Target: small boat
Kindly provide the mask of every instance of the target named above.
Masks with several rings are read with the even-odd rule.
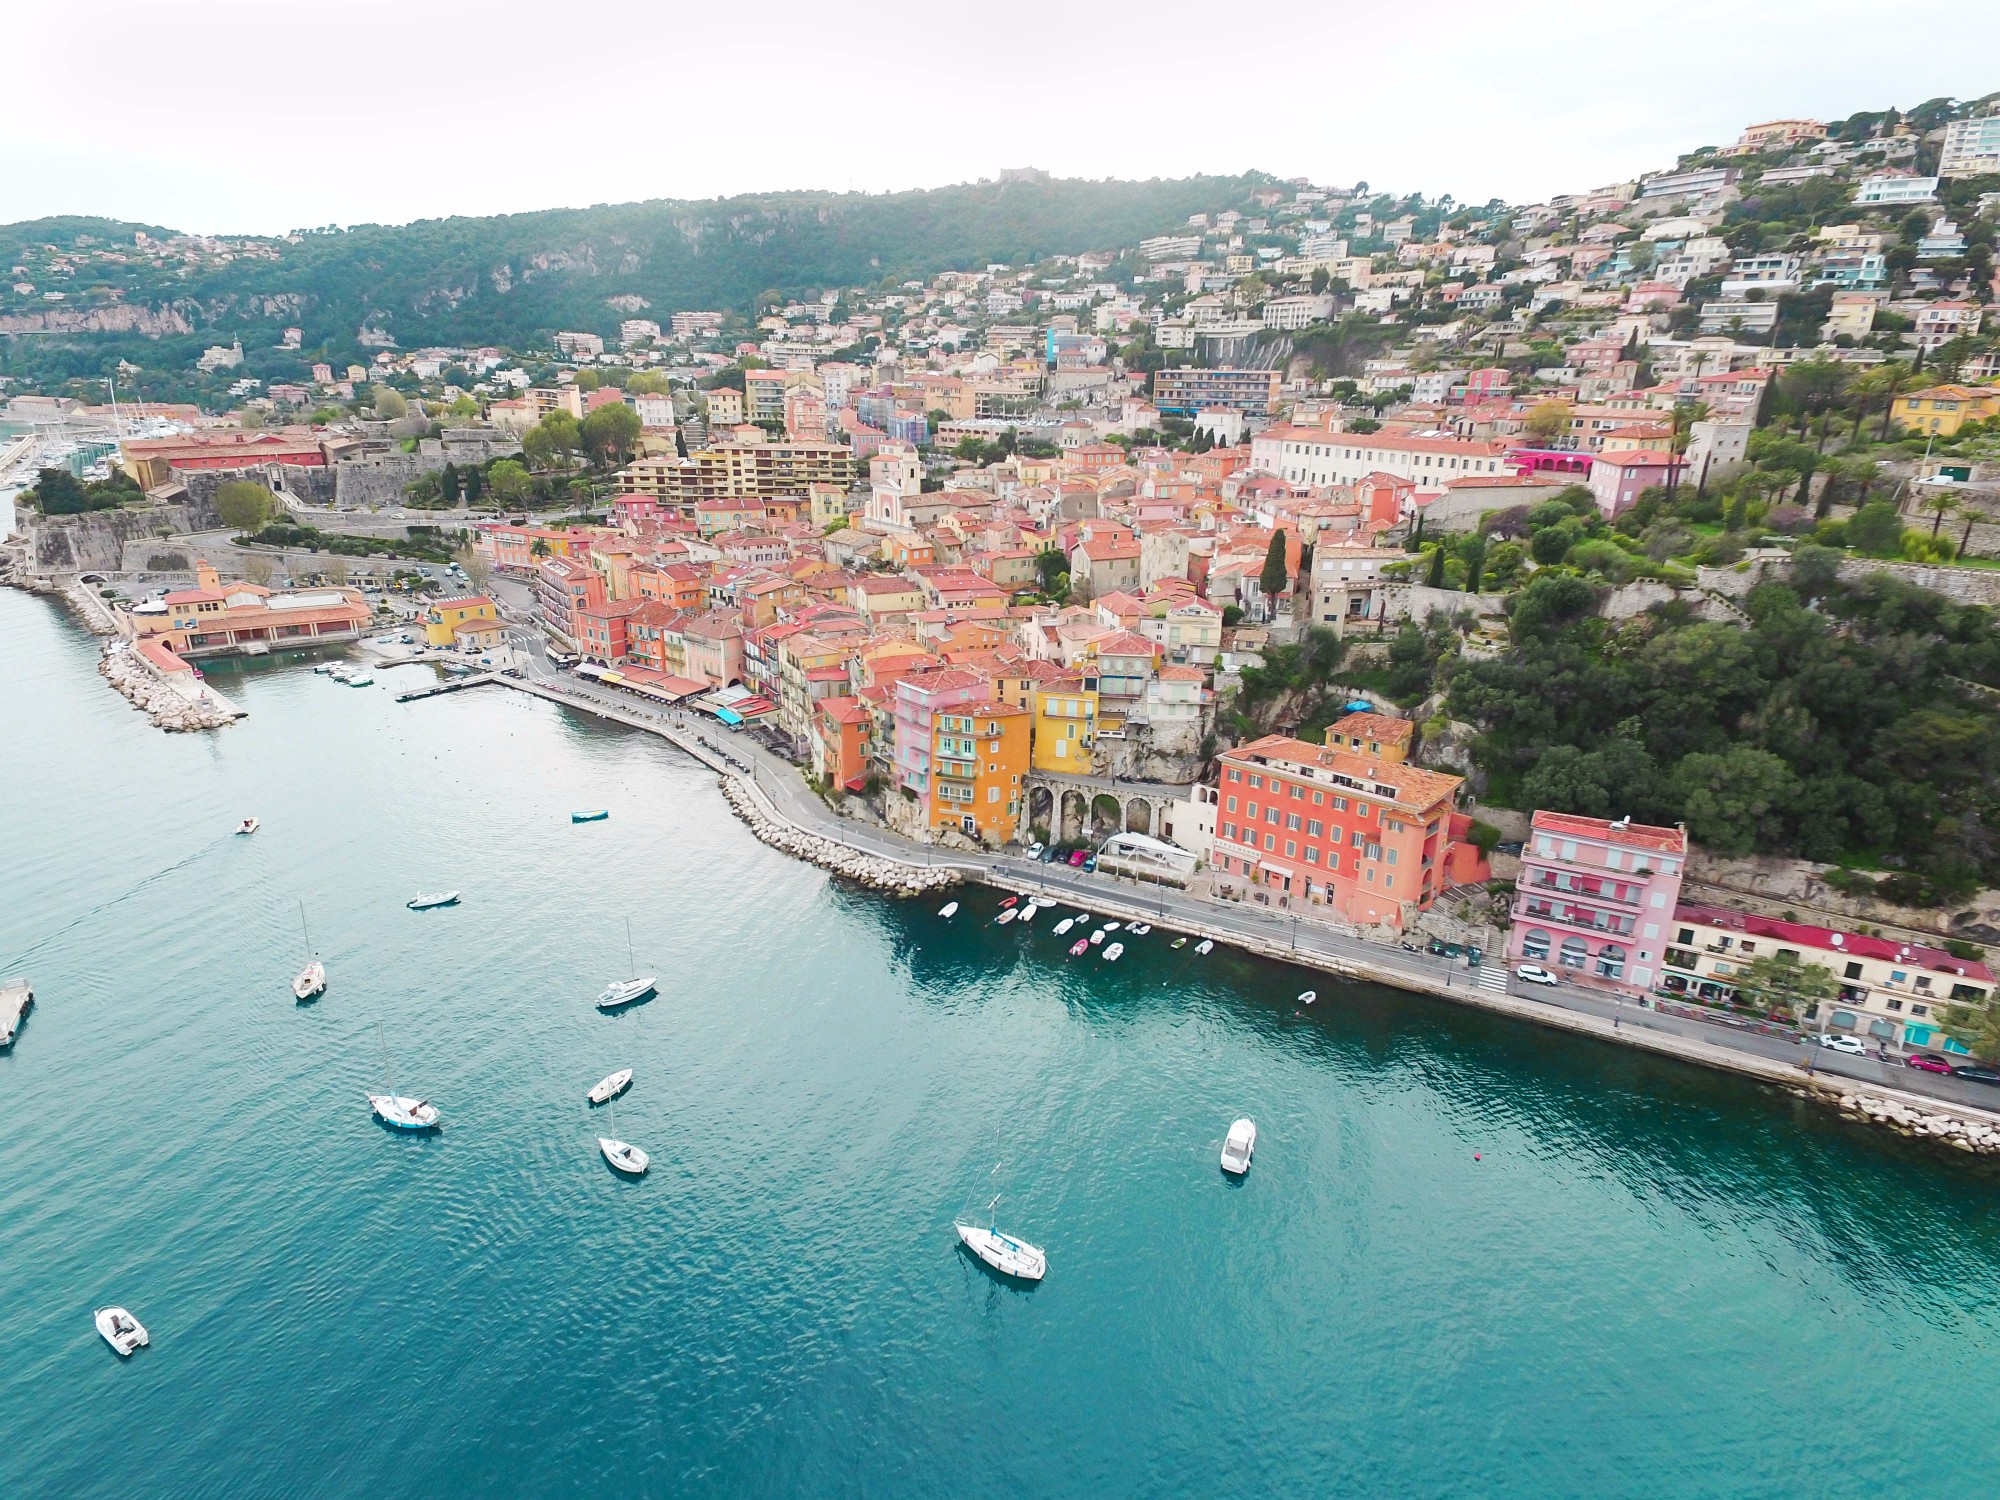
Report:
[[[650,1159],[647,1153],[634,1145],[610,1137],[599,1137],[598,1142],[602,1154],[612,1167],[621,1172],[634,1176],[644,1175],[649,1168]]]
[[[304,909],[301,901],[301,919],[306,941],[306,964],[291,982],[296,1001],[303,1002],[316,998],[326,990],[327,978],[325,966],[317,957],[311,945],[309,931],[306,926]]]
[[[1020,898],[1017,894],[1006,898],[1000,905],[1004,908],[1010,908],[1016,905]]]
[[[586,823],[607,820],[609,815],[608,809],[575,810],[570,814],[572,823]]]
[[[254,834],[260,826],[260,820],[253,816],[242,820],[234,831],[236,835],[241,836]]]
[[[1012,922],[1016,919],[1018,912],[1011,908],[1001,909],[995,920],[995,925],[1005,925]]]
[[[1205,939],[1195,947],[1196,954],[1205,955],[1212,951],[1214,945],[1212,940]]]
[[[1088,925],[1091,919],[1089,912],[1079,911],[1073,920],[1080,926]]]
[[[1124,951],[1124,944],[1117,942],[1112,942],[1103,950],[1103,958],[1107,961],[1117,961],[1122,955]]]
[[[1120,929],[1121,923],[1115,920],[1108,921],[1103,924],[1103,930],[1107,932],[1114,932]]]
[[[452,906],[458,904],[460,897],[459,892],[451,891],[439,894],[427,894],[420,892],[406,903],[406,908],[413,911],[420,911]]]
[[[587,1096],[588,1102],[593,1105],[603,1104],[617,1097],[630,1087],[633,1077],[633,1070],[628,1068],[615,1072],[603,1079],[589,1090]]]
[[[1240,1176],[1247,1172],[1255,1146],[1257,1133],[1254,1123],[1249,1118],[1239,1118],[1231,1125],[1222,1150],[1220,1164],[1224,1171]]]
[[[1032,921],[1040,908],[1035,902],[1031,901],[1019,909],[1019,919],[1025,923]]]
[[[1175,939],[1170,945],[1170,949],[1177,950],[1186,946],[1188,938],[1184,935]]]
[[[960,1220],[953,1223],[960,1242],[985,1264],[1004,1275],[1026,1281],[1040,1281],[1046,1273],[1046,1255],[1042,1250],[997,1230],[992,1223],[983,1227]],[[989,1212],[999,1200],[997,1196],[989,1206]]]
[[[343,664],[332,664],[325,669],[330,680],[337,682],[344,683],[348,680],[349,672],[347,667]]]
[[[123,1307],[105,1307],[93,1312],[96,1329],[120,1356],[129,1357],[137,1348],[149,1345],[150,1339],[146,1329]]]
[[[610,982],[595,1000],[596,1007],[602,1011],[611,1010],[636,1001],[654,993],[657,981],[657,976],[635,976]],[[637,969],[632,946],[630,921],[628,917],[628,971]]]
[[[1130,925],[1127,929],[1128,935],[1141,936],[1148,934],[1152,929],[1151,924],[1142,922]]]
[[[959,908],[959,902],[955,900],[948,903],[940,909],[937,915],[942,918],[947,920],[955,916]]]
[[[1074,926],[1075,918],[1065,918],[1056,924],[1053,930],[1054,934],[1058,936],[1066,934]]]
[[[365,671],[357,674],[349,674],[342,679],[349,687],[364,688],[373,685],[374,681],[373,675]]]
[[[319,663],[312,668],[313,672],[318,675],[326,675],[337,669],[335,663]]]
[[[1088,951],[1090,944],[1087,939],[1080,939],[1068,949],[1071,956],[1078,956]]]
[[[1091,933],[1088,941],[1094,945],[1101,945],[1105,940],[1107,929],[1103,928],[1099,928]]]
[[[1310,1006],[1316,1002],[1317,996],[1316,990],[1309,989],[1300,993],[1297,998],[1300,1003]]]
[[[426,1101],[395,1094],[382,1027],[378,1021],[378,1037],[388,1090],[382,1094],[371,1093],[366,1096],[376,1117],[397,1130],[422,1131],[436,1127],[440,1119],[439,1111]]]

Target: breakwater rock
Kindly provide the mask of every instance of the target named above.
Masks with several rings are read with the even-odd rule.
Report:
[[[153,725],[174,733],[222,727],[232,722],[237,715],[211,700],[192,700],[166,682],[131,653],[115,650],[106,654],[100,662],[99,673],[136,707],[148,714]]]
[[[1981,1154],[2000,1154],[2000,1127],[1951,1114],[1872,1095],[1842,1092],[1837,1101],[1838,1108],[1846,1115],[1894,1130],[1906,1136],[1929,1139],[1966,1151]]]
[[[915,866],[888,857],[864,853],[771,819],[759,808],[751,795],[736,778],[725,776],[719,779],[725,800],[759,840],[787,854],[874,889],[910,896],[959,884],[963,878],[956,870]]]

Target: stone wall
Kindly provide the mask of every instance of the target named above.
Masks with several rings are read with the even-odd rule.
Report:
[[[1847,584],[1880,572],[1943,595],[1963,604],[2000,605],[2000,570],[1967,568],[1853,557],[1845,557],[1838,567],[1838,577]],[[1788,568],[1784,556],[1749,559],[1748,565],[1698,568],[1699,587],[1737,599],[1745,597],[1767,577],[1783,578]]]
[[[1389,583],[1384,585],[1385,606],[1388,620],[1413,619],[1421,623],[1438,611],[1450,617],[1468,609],[1481,616],[1504,615],[1507,595],[1495,594],[1474,594],[1407,583]]]
[[[83,515],[37,519],[28,523],[30,564],[41,572],[116,571],[122,569],[128,543],[180,535],[220,525],[206,496],[197,499],[191,494],[191,503],[89,513]]]

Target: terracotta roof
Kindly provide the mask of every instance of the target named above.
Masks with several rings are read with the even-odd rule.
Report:
[[[1255,764],[1259,759],[1276,763],[1280,769],[1291,766],[1329,771],[1359,784],[1344,788],[1355,795],[1373,797],[1405,807],[1427,812],[1439,803],[1451,800],[1464,781],[1461,777],[1354,752],[1338,750],[1281,735],[1271,735],[1224,752],[1222,758],[1238,764]],[[1384,792],[1370,790],[1379,784]]]
[[[1652,849],[1667,853],[1686,854],[1685,828],[1671,828],[1627,823],[1616,829],[1610,820],[1538,810],[1532,816],[1533,831],[1589,838],[1631,847]]]

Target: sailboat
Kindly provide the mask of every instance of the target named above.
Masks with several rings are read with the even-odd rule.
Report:
[[[1027,1281],[1039,1281],[1045,1276],[1047,1264],[1044,1251],[997,1230],[990,1216],[999,1199],[997,1195],[989,1205],[989,1225],[981,1226],[961,1220],[954,1221],[954,1228],[961,1242],[985,1264],[1004,1275]]]
[[[656,991],[657,976],[637,976],[631,937],[631,925],[628,917],[628,970],[634,971],[633,977],[610,982],[597,998],[596,1005],[599,1010],[608,1011],[647,997]]]
[[[306,944],[306,964],[292,982],[292,990],[297,1001],[302,1002],[315,999],[325,991],[327,984],[326,966],[316,956],[311,943],[302,900],[300,906],[302,927]]]
[[[650,1158],[644,1150],[614,1137],[598,1137],[600,1151],[611,1166],[622,1173],[634,1176],[644,1175],[649,1168]],[[612,1106],[612,1129],[616,1131],[615,1102]]]
[[[395,1094],[381,1023],[378,1020],[378,1037],[388,1090],[383,1094],[367,1094],[368,1099],[377,1118],[396,1129],[406,1131],[422,1131],[436,1127],[440,1119],[439,1111],[426,1101]]]

